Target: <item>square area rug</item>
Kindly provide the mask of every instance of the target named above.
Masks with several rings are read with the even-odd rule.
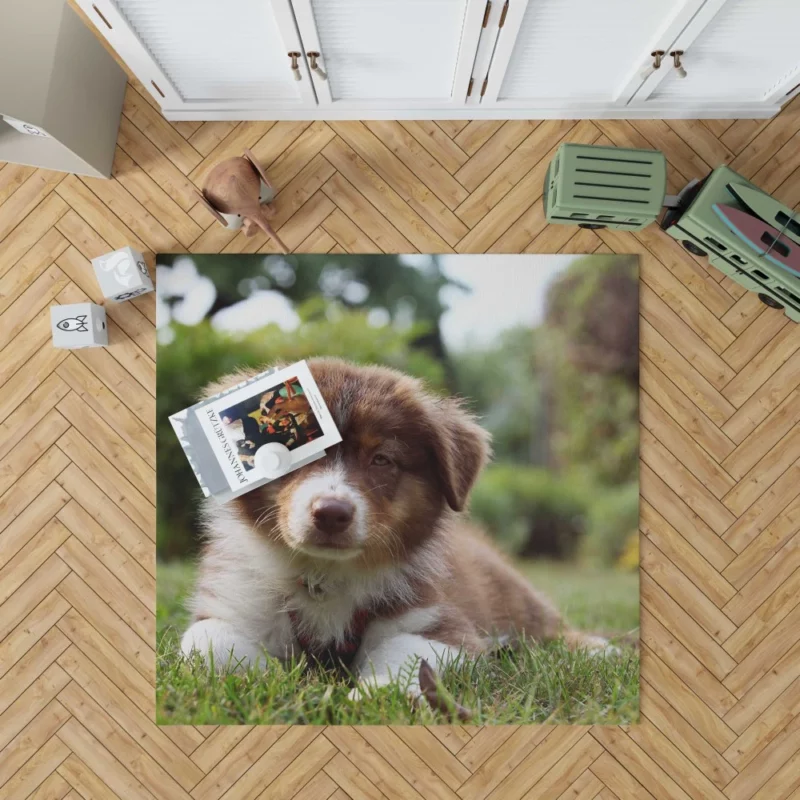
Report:
[[[629,724],[639,721],[639,582],[638,259],[614,255],[328,255],[162,255],[157,258],[158,345],[157,426],[157,709],[161,724],[526,724]]]

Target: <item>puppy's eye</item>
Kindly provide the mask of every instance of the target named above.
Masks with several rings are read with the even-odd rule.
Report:
[[[383,467],[391,465],[390,459],[385,456],[381,454],[375,454],[371,461],[371,465],[376,466]]]

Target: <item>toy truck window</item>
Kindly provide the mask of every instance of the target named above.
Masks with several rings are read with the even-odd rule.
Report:
[[[794,234],[800,236],[800,220],[794,219],[790,219],[788,215],[784,212],[779,212],[776,216],[776,221],[780,227],[785,229]]]
[[[573,218],[583,218],[588,217],[588,213],[583,213],[575,212],[570,215]]]
[[[753,274],[757,277],[763,280],[768,280],[769,278],[766,274],[761,271],[757,269],[753,269]]]
[[[714,247],[721,251],[725,251],[727,249],[726,246],[711,237],[705,237],[705,241]]]
[[[790,252],[790,248],[783,242],[777,239],[768,232],[765,231],[761,237],[761,242],[767,245],[770,249],[775,251],[778,254],[785,258],[789,256]]]

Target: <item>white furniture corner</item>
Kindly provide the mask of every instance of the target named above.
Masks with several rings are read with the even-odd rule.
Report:
[[[97,177],[110,176],[127,77],[124,71],[64,0],[7,0],[0,3],[0,114],[23,122],[48,135],[33,135],[21,132],[0,118],[0,160]]]
[[[76,0],[161,106],[168,120],[220,119],[697,118],[770,117],[800,91],[800,0],[449,0],[224,0]]]

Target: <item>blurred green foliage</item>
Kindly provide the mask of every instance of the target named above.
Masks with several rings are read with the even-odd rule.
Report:
[[[535,335],[528,327],[514,327],[501,333],[491,350],[471,350],[449,355],[453,363],[454,382],[457,392],[469,400],[471,409],[481,416],[481,423],[492,433],[494,454],[501,459],[522,463],[542,463],[544,454],[536,429],[542,414],[536,366]]]
[[[494,460],[474,488],[471,514],[511,552],[530,556],[581,557],[589,563],[616,564],[638,524],[638,274],[636,257],[603,256],[577,259],[550,285],[543,323],[536,328],[514,327],[504,330],[488,348],[449,353],[442,340],[438,323],[445,310],[439,290],[459,285],[444,275],[435,256],[424,266],[411,266],[395,256],[339,256],[237,257],[192,256],[199,271],[213,280],[218,292],[209,316],[261,289],[277,290],[290,300],[301,322],[296,330],[286,331],[274,324],[242,336],[215,331],[207,319],[193,327],[172,323],[173,341],[158,347],[158,553],[161,558],[182,557],[196,549],[199,489],[169,424],[168,415],[197,401],[203,386],[238,367],[259,367],[322,355],[340,356],[359,363],[382,363],[424,379],[433,390],[462,395],[493,436]],[[166,267],[180,256],[161,256],[158,264]],[[378,308],[384,317],[380,325],[371,314]]]
[[[540,555],[554,557],[569,557],[576,554],[579,540],[584,533],[592,497],[584,481],[572,479],[542,468],[509,463],[501,463],[488,466],[472,493],[470,510],[473,516],[485,525],[506,550],[522,556]]]
[[[586,534],[581,543],[581,556],[586,560],[593,563],[618,563],[630,542],[632,537],[638,543],[639,505],[639,484],[630,482],[617,487],[605,487],[596,493],[592,503],[587,508]]]
[[[540,349],[539,367],[549,376],[548,397],[555,418],[552,445],[558,467],[583,469],[598,483],[615,486],[638,480],[638,368],[639,360],[638,319],[638,262],[635,256],[577,258],[549,290],[546,317],[546,346]]]

